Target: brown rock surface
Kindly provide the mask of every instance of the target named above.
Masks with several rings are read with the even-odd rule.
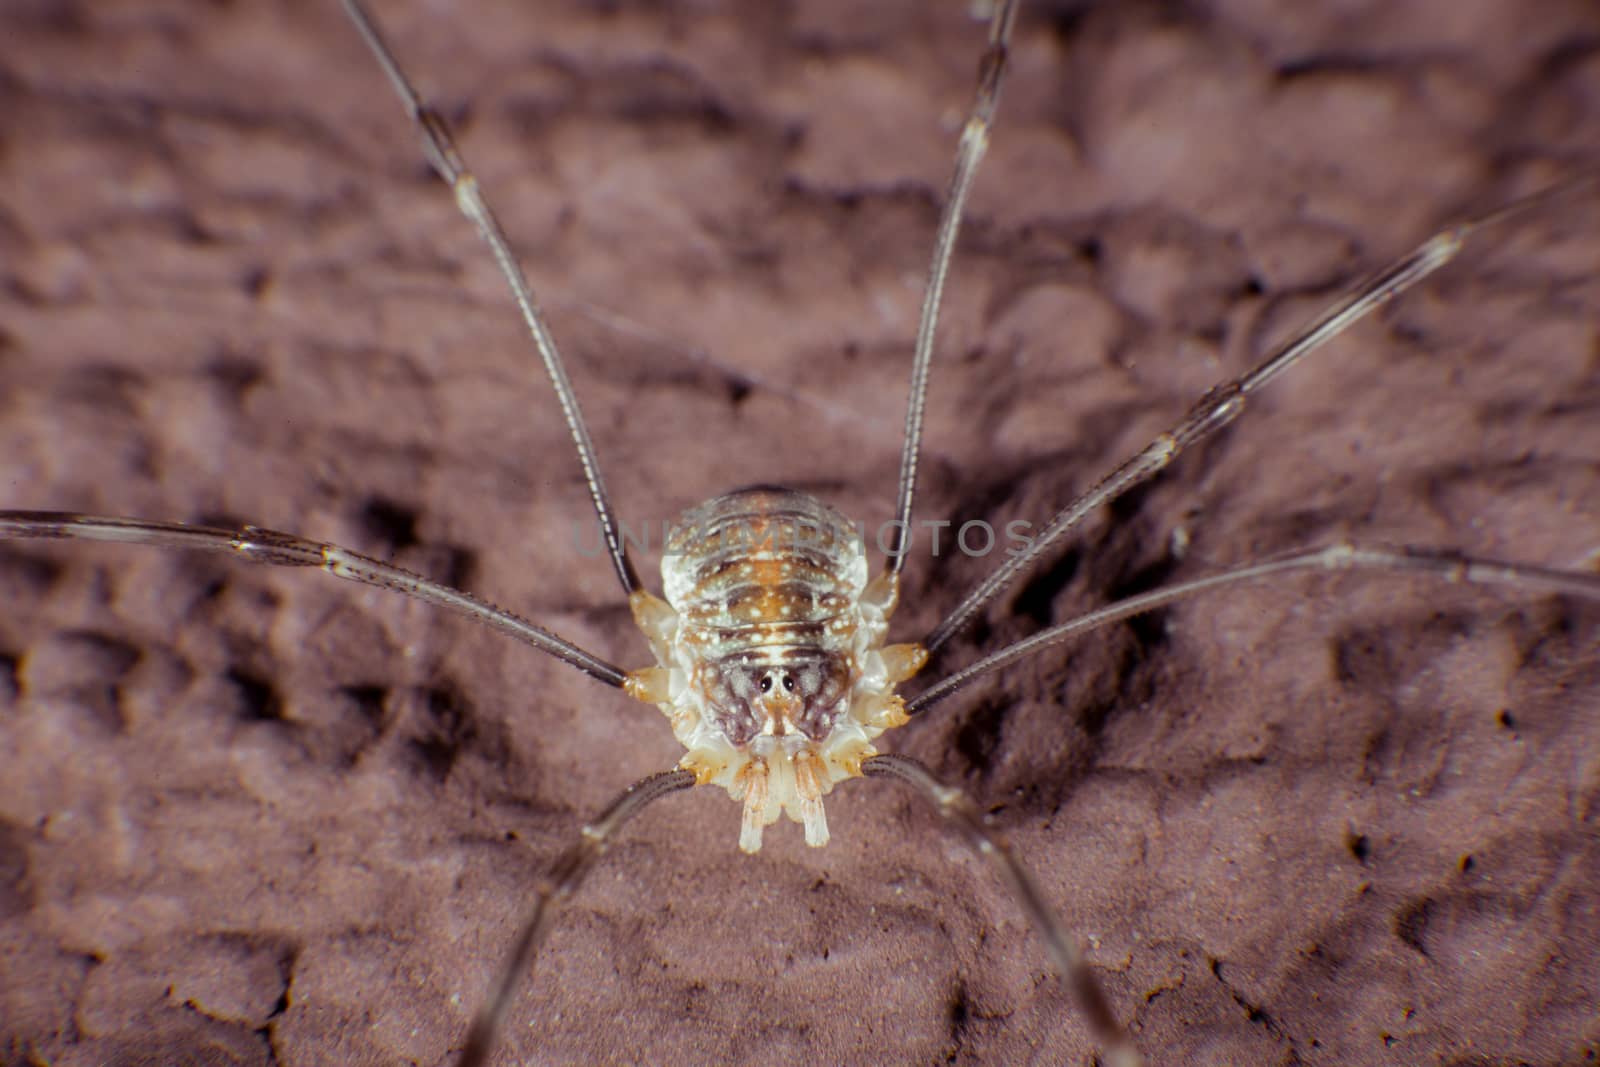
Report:
[[[623,785],[677,759],[660,717],[520,646],[380,591],[194,555],[32,542],[0,549],[0,1063],[448,1064],[520,917],[534,873]],[[456,581],[630,667],[646,658],[604,562],[580,555],[592,517],[564,429],[491,260],[433,179],[382,77],[332,3],[21,3],[0,9],[0,506],[250,522],[336,541]],[[1117,1008],[1155,1064],[1591,1062],[1600,1042],[1600,607],[1345,576],[1222,593],[1026,663],[891,736],[993,809],[1099,967]],[[1025,13],[996,136],[956,264],[928,424],[923,517],[1038,521],[1368,270],[1447,222],[1600,164],[1600,10],[1586,2],[1044,4]],[[906,373],[925,261],[983,31],[959,4],[588,4],[381,3],[402,59],[452,120],[544,297],[624,517],[652,528],[708,495],[758,480],[804,487],[875,526],[891,511]],[[1088,1063],[1083,1027],[1013,905],[910,798],[883,783],[850,783],[829,801],[835,843],[812,851],[784,824],[755,859],[736,852],[738,809],[717,793],[665,800],[624,836],[567,915],[515,1010],[501,1063]],[[1247,419],[1114,509],[935,668],[1117,595],[1293,546],[1350,536],[1569,565],[1600,547],[1600,196],[1592,189],[1497,232],[1435,280],[1270,387]],[[896,633],[917,637],[992,563],[923,544]]]

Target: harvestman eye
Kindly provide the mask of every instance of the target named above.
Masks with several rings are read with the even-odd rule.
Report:
[[[48,511],[0,510],[0,540],[58,539],[214,552],[272,566],[309,569],[410,597],[478,622],[658,711],[684,751],[677,763],[619,789],[529,886],[523,924],[458,1046],[463,1067],[488,1064],[517,1011],[516,992],[537,968],[542,945],[617,837],[655,801],[701,786],[729,796],[722,836],[747,854],[760,851],[767,828],[788,820],[819,849],[833,838],[827,813],[869,790],[856,780],[881,777],[927,803],[941,831],[968,847],[1000,882],[1077,1011],[1063,1026],[1085,1028],[1106,1063],[1165,1062],[1164,1049],[1142,1046],[1138,1018],[1150,1002],[1089,957],[1060,915],[1064,905],[1031,875],[1031,865],[968,796],[917,760],[891,749],[896,730],[985,677],[1094,631],[1193,598],[1252,583],[1290,590],[1293,575],[1339,573],[1380,581],[1386,576],[1478,587],[1510,599],[1568,598],[1600,602],[1600,579],[1577,560],[1545,564],[1468,555],[1446,547],[1322,541],[1183,576],[1035,631],[958,668],[941,662],[940,652],[1056,554],[1068,534],[1244,415],[1259,396],[1338,335],[1447,266],[1466,248],[1596,192],[1593,174],[1573,173],[1504,206],[1445,226],[1347,291],[1246,370],[1208,390],[1183,416],[1052,515],[1039,515],[1025,549],[1002,557],[930,630],[889,640],[900,598],[920,593],[901,584],[915,512],[924,425],[942,301],[966,207],[993,132],[1020,4],[1015,0],[995,4],[935,238],[909,375],[893,527],[899,537],[875,564],[850,518],[810,493],[769,484],[724,492],[685,512],[669,533],[659,583],[639,573],[562,355],[507,237],[441,115],[415,90],[372,16],[358,0],[344,0],[344,9],[421,136],[423,152],[501,269],[556,398],[593,506],[606,559],[641,636],[632,666],[614,664],[566,637],[450,586],[332,543],[252,526],[238,528]],[[790,543],[770,531],[795,525],[831,533],[825,540]]]

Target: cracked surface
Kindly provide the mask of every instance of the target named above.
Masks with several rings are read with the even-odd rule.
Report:
[[[648,659],[594,540],[577,464],[493,265],[425,167],[397,105],[333,4],[24,3],[0,13],[0,506],[256,523],[338,542],[465,585],[629,667]],[[531,876],[616,790],[678,757],[656,715],[531,652],[373,590],[209,559],[85,546],[0,545],[0,1044],[9,1063],[447,1064],[521,914]],[[1599,1054],[1600,609],[1345,576],[1219,595],[1025,664],[889,736],[989,805],[1088,948],[1119,1011],[1155,1064],[1582,1062]],[[955,268],[930,410],[921,515],[954,521],[1040,519],[1333,297],[1344,280],[1408,248],[1436,226],[1600,162],[1600,16],[1589,3],[1042,4],[1026,11],[995,137]],[[650,530],[709,495],[756,481],[803,487],[873,525],[890,515],[909,350],[932,228],[983,33],[958,4],[725,5],[380,4],[401,59],[454,123],[551,314],[624,518]],[[909,799],[878,782],[838,790],[826,850],[774,833],[756,859],[737,854],[738,808],[712,792],[665,800],[620,841],[563,922],[515,1012],[504,1062],[1088,1063],[1085,1033],[1012,906]],[[1600,548],[1600,196],[1591,191],[1518,223],[1270,389],[1246,420],[1086,527],[1074,546],[951,649],[945,667],[1109,597],[1279,549],[1351,535],[1567,565]],[[911,560],[895,640],[925,632],[986,566],[949,549]]]

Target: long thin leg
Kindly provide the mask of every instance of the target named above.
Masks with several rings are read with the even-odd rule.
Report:
[[[613,687],[623,687],[627,675],[622,670],[549,631],[467,593],[335,545],[252,526],[234,530],[155,521],[35,511],[0,511],[0,541],[22,539],[77,539],[159,547],[234,553],[253,562],[279,566],[315,567],[340,578],[396,591],[454,611],[535,647]]]
[[[1106,625],[1229,585],[1265,579],[1298,570],[1393,572],[1421,575],[1453,583],[1506,586],[1518,591],[1572,596],[1600,601],[1600,575],[1471,557],[1412,547],[1389,548],[1341,543],[1239,566],[1205,577],[1133,596],[1087,613],[1008,646],[952,674],[907,702],[906,711],[913,714],[926,710],[983,675],[1001,669],[1029,655]]]
[[[903,569],[911,526],[913,502],[930,369],[942,295],[968,195],[987,147],[989,132],[995,112],[1019,0],[1003,0],[997,6],[990,22],[989,43],[980,63],[977,95],[960,138],[954,171],[940,221],[916,338],[897,496],[896,525],[897,537],[887,562],[887,571],[897,577]]]
[[[422,136],[424,149],[433,168],[451,188],[459,210],[472,222],[491,251],[510,288],[541,357],[571,434],[615,571],[627,595],[641,590],[641,584],[618,528],[593,445],[563,361],[526,278],[497,219],[481,193],[477,179],[467,167],[441,116],[418,96],[368,12],[358,0],[343,0],[346,12],[384,70]]]
[[[583,828],[580,837],[559,857],[537,886],[535,903],[493,985],[491,993],[470,1028],[459,1067],[482,1067],[491,1054],[499,1029],[519,981],[533,961],[561,906],[576,892],[592,868],[608,848],[611,837],[656,799],[694,786],[694,773],[680,769],[654,774],[635,783],[618,796],[596,820]]]
[[[921,642],[931,652],[937,650],[1089,513],[1157,474],[1188,448],[1234,421],[1245,409],[1248,396],[1378,307],[1404,292],[1449,262],[1472,234],[1596,180],[1593,174],[1558,185],[1485,216],[1442,230],[1347,294],[1296,335],[1243,375],[1211,389],[1183,419],[1056,514],[1024,550],[1009,558],[980,584]]]
[[[949,826],[975,854],[991,865],[1045,943],[1054,964],[1077,998],[1098,1044],[1106,1051],[1109,1062],[1120,1067],[1137,1067],[1141,1060],[1132,1042],[1111,1011],[1110,1004],[1083,956],[1073,935],[1060,923],[1035,881],[1020,864],[1002,838],[990,832],[963,793],[939,781],[923,764],[905,755],[886,754],[869,757],[862,765],[863,775],[894,778],[908,784],[929,802]]]

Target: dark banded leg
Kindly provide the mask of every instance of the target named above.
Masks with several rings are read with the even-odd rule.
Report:
[[[1073,935],[1061,924],[1038,886],[1001,837],[991,832],[962,792],[939,781],[921,762],[899,754],[882,754],[866,759],[861,766],[865,776],[894,778],[910,786],[934,807],[946,824],[978,856],[991,866],[1042,939],[1059,974],[1071,989],[1082,1010],[1097,1044],[1106,1052],[1106,1062],[1117,1067],[1137,1067],[1142,1061],[1126,1032],[1118,1022],[1102,989],[1084,958]]]
[[[257,564],[317,568],[339,578],[391,590],[453,611],[532,646],[613,687],[622,688],[627,673],[548,630],[469,594],[381,561],[331,544],[252,526],[235,530],[164,522],[52,512],[0,511],[0,541],[24,539],[67,539],[101,541],[154,547],[231,553]]]
[[[909,543],[914,494],[929,376],[942,296],[968,195],[987,147],[989,132],[996,109],[1019,0],[999,0],[989,26],[989,44],[980,61],[977,95],[961,134],[954,171],[941,215],[916,337],[897,495],[896,520],[897,537],[886,563],[887,573],[897,576],[901,573]]]
[[[1506,587],[1515,592],[1563,595],[1600,601],[1600,575],[1467,556],[1413,547],[1394,548],[1340,543],[1322,548],[1302,551],[1244,565],[1123,599],[1011,644],[951,674],[906,703],[907,712],[915,715],[953,694],[976,679],[1030,655],[1106,625],[1213,590],[1240,583],[1258,581],[1301,570],[1348,571],[1418,575],[1452,583]]]
[[[470,1027],[459,1067],[483,1067],[492,1051],[500,1027],[522,975],[527,971],[562,905],[574,894],[608,847],[612,837],[650,804],[664,796],[690,788],[696,783],[694,773],[678,769],[651,775],[631,785],[612,802],[599,817],[582,829],[579,837],[554,863],[538,884],[533,910],[525,921],[482,1008]]]
[[[1596,175],[1589,175],[1545,190],[1485,216],[1444,229],[1355,288],[1251,370],[1210,390],[1178,423],[1058,512],[1020,553],[1010,557],[973,590],[921,642],[932,654],[1016,579],[1034,566],[1062,537],[1090,513],[1158,474],[1189,448],[1233,422],[1243,413],[1250,395],[1370,313],[1418,283],[1452,260],[1469,238],[1484,229],[1596,182]]]
[[[359,0],[344,0],[345,10],[384,71],[421,134],[424,150],[433,168],[451,188],[459,210],[471,221],[489,248],[507,282],[551,381],[578,455],[612,563],[626,594],[631,594],[643,588],[619,530],[587,427],[558,349],[529,284],[498,221],[481,192],[477,180],[464,161],[441,116],[418,96],[367,10]]]

